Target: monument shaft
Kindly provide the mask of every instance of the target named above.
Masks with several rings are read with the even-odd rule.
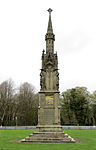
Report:
[[[38,117],[38,125],[49,125],[60,124],[60,113],[59,96],[59,81],[58,64],[58,60],[57,53],[54,53],[54,47],[55,35],[53,33],[51,17],[51,13],[49,8],[49,20],[48,25],[47,32],[45,36],[46,44],[46,53],[43,49],[42,56],[42,66],[40,76],[40,84],[41,88],[39,94],[39,100]]]

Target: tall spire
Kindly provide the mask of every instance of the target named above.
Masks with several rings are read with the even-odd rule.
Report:
[[[54,53],[54,47],[55,35],[54,35],[52,26],[51,15],[52,10],[50,7],[47,11],[49,12],[49,18],[48,25],[47,32],[45,36],[46,44],[46,53],[51,52],[49,53]]]
[[[50,7],[47,11],[49,12],[49,19],[48,26],[47,33],[53,33],[52,25],[51,16],[51,12],[53,11]]]

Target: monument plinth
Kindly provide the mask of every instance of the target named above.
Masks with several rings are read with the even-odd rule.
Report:
[[[38,117],[38,124],[34,133],[22,140],[22,142],[26,142],[41,143],[60,143],[71,142],[75,142],[75,140],[63,132],[62,128],[60,124],[60,112],[59,93],[59,81],[58,64],[58,60],[57,53],[54,53],[54,46],[55,36],[53,32],[51,17],[51,15],[52,9],[49,8],[48,10],[49,14],[49,18],[47,32],[45,36],[46,46],[46,53],[44,49],[42,53],[42,66],[40,76],[40,84],[41,88],[39,94],[39,98]]]

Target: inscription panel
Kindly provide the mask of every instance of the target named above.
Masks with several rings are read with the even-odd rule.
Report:
[[[43,123],[46,124],[54,124],[54,118],[55,120],[54,111],[56,110],[49,108],[45,108],[44,111],[44,119]]]
[[[53,96],[46,96],[46,105],[49,107],[53,107]]]

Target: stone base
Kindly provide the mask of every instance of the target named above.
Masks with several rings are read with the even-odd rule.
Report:
[[[21,142],[25,142],[38,143],[75,143],[75,140],[63,132],[62,127],[59,125],[38,125],[34,133],[30,135],[24,139],[21,140]]]

